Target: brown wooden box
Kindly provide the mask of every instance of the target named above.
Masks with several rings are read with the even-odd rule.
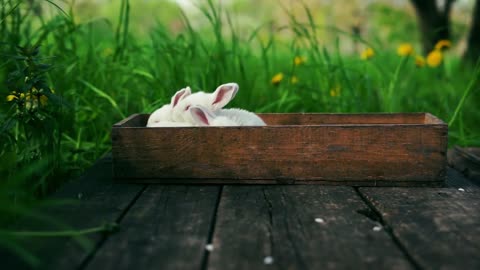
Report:
[[[446,158],[448,127],[443,121],[428,113],[408,113],[406,114],[258,114],[268,125],[264,127],[193,127],[145,128],[148,114],[135,114],[114,125],[112,129],[112,147],[114,176],[116,180],[140,183],[230,183],[251,184],[304,183],[373,186],[443,186],[446,174]]]

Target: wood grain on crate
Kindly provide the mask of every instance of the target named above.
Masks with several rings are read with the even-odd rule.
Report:
[[[441,185],[445,178],[446,165],[447,125],[437,118],[427,113],[414,113],[412,114],[259,114],[269,126],[262,127],[194,127],[172,128],[144,128],[148,115],[135,115],[113,126],[112,134],[112,146],[115,179],[137,182],[216,183],[301,183],[379,185]]]

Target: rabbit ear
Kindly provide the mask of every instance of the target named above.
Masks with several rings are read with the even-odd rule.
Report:
[[[179,101],[185,98],[191,94],[191,90],[190,87],[187,86],[187,87],[180,90],[176,92],[174,96],[171,99],[171,106],[174,107],[178,104]]]
[[[239,89],[239,88],[238,84],[234,83],[228,83],[226,84],[220,85],[215,91],[213,94],[213,98],[212,105],[213,110],[217,110],[222,108],[232,100],[235,96]]]
[[[215,118],[214,117],[205,107],[201,106],[193,106],[189,108],[189,110],[195,123],[199,124],[201,126],[210,126],[211,121]]]

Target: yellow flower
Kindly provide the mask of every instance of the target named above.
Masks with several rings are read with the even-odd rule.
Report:
[[[298,77],[296,76],[292,76],[290,82],[291,80],[291,84],[295,84],[298,83]]]
[[[305,57],[297,56],[294,58],[294,62],[295,66],[298,66],[306,62],[306,58]]]
[[[447,49],[451,47],[451,41],[447,40],[439,40],[436,44],[434,49],[436,50],[440,50]]]
[[[437,67],[442,63],[443,57],[442,52],[439,50],[432,50],[427,56],[427,57],[426,61],[428,66],[433,67]]]
[[[360,56],[362,60],[367,60],[373,57],[375,53],[373,52],[375,51],[371,48],[366,48],[366,49],[362,51]]]
[[[418,67],[423,67],[425,65],[425,61],[424,57],[423,57],[419,55],[418,54],[415,58],[415,65]]]
[[[338,85],[336,86],[331,89],[330,90],[330,95],[331,97],[335,97],[340,96],[340,93],[341,87]]]
[[[40,98],[34,95],[32,96],[29,94],[27,94],[25,100],[25,104],[26,108],[30,110],[30,109],[34,109],[38,107],[39,99],[41,105],[45,105],[46,101],[47,100],[42,100],[42,97],[44,96],[40,96]]]
[[[397,49],[397,54],[401,56],[408,56],[413,54],[414,53],[414,49],[412,45],[409,43],[402,43],[404,44],[400,44]]]
[[[271,82],[273,85],[277,85],[282,81],[284,76],[283,73],[279,73],[274,76],[273,77],[271,81]]]
[[[8,102],[15,100],[13,99],[18,99],[18,97],[12,94],[11,94],[7,96],[6,99]]]
[[[22,93],[20,93],[20,96],[16,91],[12,91],[6,98],[7,102],[9,102],[19,98],[19,95],[22,100],[24,96],[24,94]]]

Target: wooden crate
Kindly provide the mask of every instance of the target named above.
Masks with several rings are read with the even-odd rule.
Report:
[[[145,114],[135,114],[114,125],[112,129],[112,147],[114,176],[116,180],[139,183],[184,183],[285,184],[301,183],[370,186],[443,186],[446,174],[446,158],[448,127],[443,121],[428,113],[404,113],[400,114],[258,114],[268,125],[264,127],[192,127],[148,128],[144,127],[149,115]]]

